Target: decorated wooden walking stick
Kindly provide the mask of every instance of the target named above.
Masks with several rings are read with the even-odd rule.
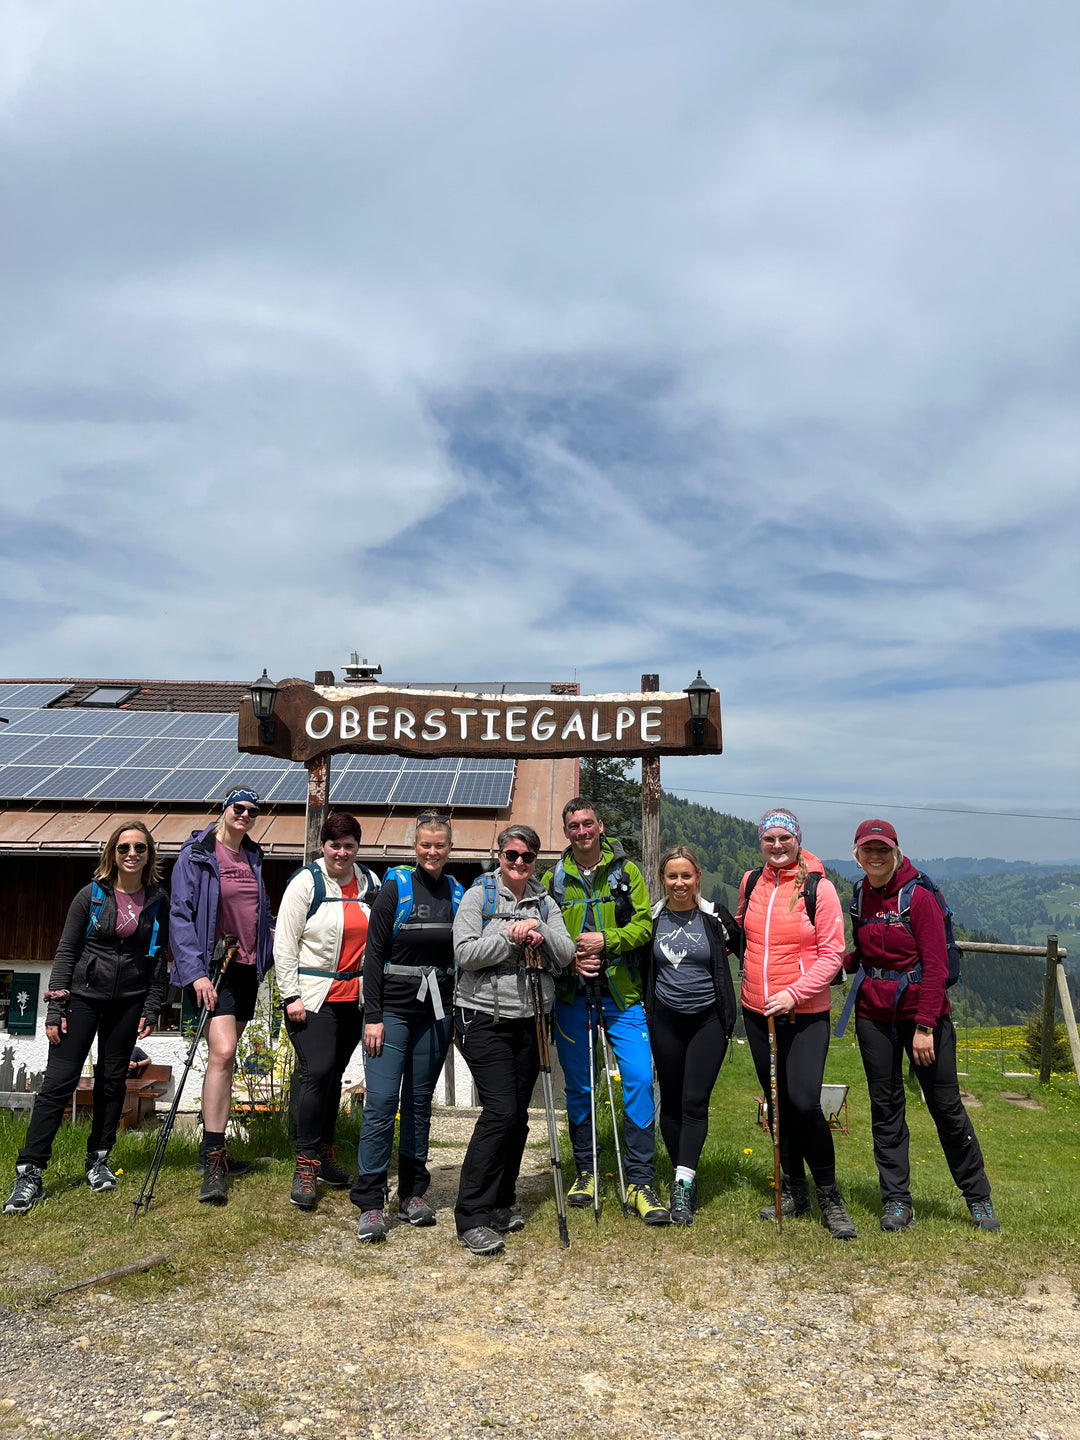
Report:
[[[782,1231],[782,1176],[780,1154],[780,1133],[778,1087],[778,1058],[776,1030],[774,1017],[770,1015],[767,1019],[770,1065],[769,1069],[770,1099],[773,1147],[775,1220],[778,1233]]]

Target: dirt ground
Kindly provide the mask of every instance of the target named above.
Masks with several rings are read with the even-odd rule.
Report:
[[[122,1292],[89,1292],[56,1310],[24,1310],[4,1317],[4,1377],[0,1382],[0,1435],[93,1440],[230,1440],[242,1436],[390,1440],[410,1436],[455,1440],[502,1429],[561,1440],[573,1436],[759,1440],[784,1435],[824,1440],[947,1440],[974,1435],[1012,1440],[1072,1440],[1080,1435],[1080,1311],[1071,1288],[1047,1276],[1017,1299],[984,1298],[961,1289],[899,1294],[876,1285],[872,1274],[839,1290],[812,1284],[782,1269],[704,1254],[693,1230],[652,1232],[627,1255],[618,1244],[622,1216],[593,1237],[588,1213],[570,1216],[580,1242],[563,1252],[536,1226],[509,1238],[505,1257],[479,1262],[451,1243],[460,1147],[433,1151],[436,1227],[418,1232],[398,1225],[382,1247],[359,1247],[347,1195],[328,1195],[310,1220],[310,1237],[277,1253],[255,1253],[213,1292],[180,1288],[153,1302],[136,1302]],[[530,1148],[521,1191],[527,1213],[548,1185],[546,1151]],[[472,1117],[442,1114],[438,1128],[444,1145],[466,1139]]]

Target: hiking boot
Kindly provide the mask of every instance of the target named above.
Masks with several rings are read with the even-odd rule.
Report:
[[[319,1177],[328,1187],[339,1189],[350,1188],[352,1184],[352,1177],[337,1163],[335,1146],[328,1144],[320,1147],[319,1170]]]
[[[594,1177],[591,1170],[579,1169],[576,1178],[567,1195],[567,1204],[574,1208],[586,1208],[592,1206],[594,1194]]]
[[[3,1207],[3,1214],[26,1214],[44,1195],[42,1172],[39,1168],[27,1162],[16,1166],[16,1179],[12,1192]]]
[[[199,1203],[226,1205],[228,1198],[226,1181],[227,1167],[226,1151],[223,1147],[217,1150],[208,1151],[204,1158],[203,1178],[198,1197]]]
[[[369,1210],[360,1214],[357,1230],[357,1240],[361,1243],[378,1243],[386,1240],[387,1230],[385,1215],[382,1210]]]
[[[1000,1219],[995,1213],[992,1202],[988,1199],[984,1201],[968,1201],[968,1206],[972,1221],[979,1229],[989,1232],[997,1232],[1001,1229]]]
[[[857,1238],[857,1230],[844,1206],[838,1185],[817,1187],[817,1198],[823,1222],[833,1238],[840,1240],[853,1240]]]
[[[696,1206],[696,1182],[674,1181],[670,1187],[669,1198],[669,1211],[671,1223],[677,1226],[684,1227],[693,1225]]]
[[[667,1209],[663,1207],[651,1185],[630,1184],[627,1188],[627,1204],[630,1211],[637,1214],[646,1225],[667,1225],[671,1223],[672,1218]]]
[[[320,1161],[306,1156],[297,1156],[289,1202],[304,1210],[313,1210],[317,1202],[317,1184],[320,1168]]]
[[[908,1203],[900,1201],[890,1201],[885,1204],[880,1224],[881,1231],[888,1233],[895,1233],[915,1225],[915,1219],[912,1206]]]
[[[493,1210],[491,1228],[500,1234],[517,1233],[523,1230],[526,1224],[525,1218],[518,1206],[500,1207]]]
[[[94,1193],[101,1193],[113,1190],[117,1187],[117,1178],[108,1166],[108,1150],[98,1150],[87,1155],[85,1168],[86,1182]]]
[[[809,1187],[809,1182],[805,1179],[791,1181],[785,1176],[782,1181],[781,1214],[782,1219],[791,1219],[812,1215],[812,1210]],[[759,1215],[763,1221],[775,1221],[775,1202],[760,1208]]]
[[[492,1257],[505,1251],[505,1245],[500,1235],[492,1228],[485,1226],[478,1226],[457,1234],[458,1243],[467,1249],[474,1255],[482,1257]]]
[[[236,1158],[225,1149],[224,1167],[227,1173],[235,1178],[250,1173],[255,1167],[253,1162]],[[196,1163],[196,1173],[201,1176],[205,1174],[206,1152],[201,1149]]]
[[[414,1195],[403,1200],[399,1198],[398,1209],[398,1219],[415,1227],[428,1227],[436,1224],[436,1211],[420,1196]]]

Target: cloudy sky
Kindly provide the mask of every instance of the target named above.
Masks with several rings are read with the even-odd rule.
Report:
[[[358,648],[396,678],[577,679],[589,690],[635,689],[644,670],[679,689],[700,669],[723,694],[725,756],[664,764],[668,787],[741,815],[796,796],[811,848],[842,855],[863,813],[892,814],[911,853],[1080,858],[1080,822],[947,811],[1080,815],[1077,756],[1080,193],[1077,177],[1079,11],[1071,4],[614,3],[610,0],[239,1],[162,7],[139,0],[5,0],[0,9],[0,232],[1,674],[205,678],[310,675]]]

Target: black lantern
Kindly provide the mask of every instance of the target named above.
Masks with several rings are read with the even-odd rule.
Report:
[[[274,744],[275,734],[274,709],[278,688],[268,676],[265,667],[262,674],[250,687],[250,693],[254,715],[259,722],[261,743],[268,745]]]
[[[702,745],[705,739],[705,725],[708,714],[711,696],[717,692],[703,679],[699,668],[696,678],[684,690],[687,695],[693,726],[693,744]]]

